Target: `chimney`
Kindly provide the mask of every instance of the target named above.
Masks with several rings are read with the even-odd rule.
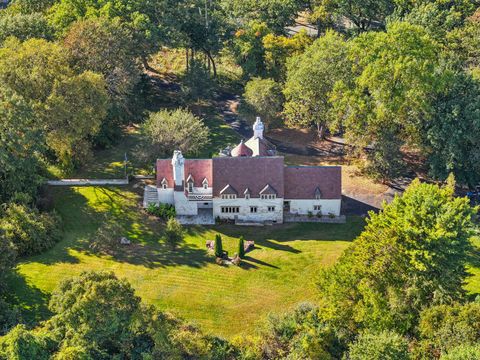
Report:
[[[259,139],[263,139],[264,125],[260,117],[258,117],[257,115],[256,120],[253,126],[254,134],[254,139],[259,138]]]
[[[173,176],[175,184],[175,186],[181,186],[183,185],[184,175],[184,158],[180,150],[175,150],[173,156],[172,160],[173,172]]]

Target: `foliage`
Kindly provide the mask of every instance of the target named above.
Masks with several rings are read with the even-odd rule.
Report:
[[[224,253],[223,250],[222,239],[220,234],[216,234],[215,238],[214,247],[214,253],[216,257],[223,258]]]
[[[147,154],[143,155],[148,158],[156,158],[160,156],[171,156],[172,150],[180,150],[185,154],[195,154],[202,150],[209,142],[209,131],[201,119],[186,110],[180,109],[174,110],[162,110],[156,113],[153,113],[145,123],[144,130],[148,143],[144,145],[142,150]]]
[[[17,360],[29,360],[31,359],[46,360],[50,359],[49,352],[49,346],[51,346],[48,340],[43,337],[36,334],[32,331],[27,330],[26,325],[18,325],[13,329],[4,337],[0,339],[0,359]]]
[[[67,52],[70,63],[75,72],[80,73],[87,71],[92,71],[103,75],[110,100],[107,120],[102,123],[101,130],[96,137],[96,141],[106,146],[113,141],[118,132],[119,125],[141,119],[143,115],[141,93],[137,93],[135,88],[140,81],[141,75],[138,59],[139,55],[134,40],[132,31],[117,21],[104,18],[79,20],[71,26],[63,41],[63,46]]]
[[[420,338],[425,347],[430,349],[431,353],[436,353],[449,354],[451,350],[461,345],[475,345],[479,343],[480,339],[480,303],[473,302],[464,304],[440,305],[431,307],[422,312],[419,327]]]
[[[280,85],[272,79],[253,78],[246,84],[243,96],[245,104],[241,110],[253,118],[257,116],[261,116],[263,121],[267,127],[277,124],[281,112],[283,107],[283,98],[282,89]]]
[[[287,78],[284,90],[286,100],[284,113],[286,118],[287,125],[306,127],[315,125],[319,136],[323,137],[326,131],[331,125],[331,105],[329,100],[330,95],[338,81],[347,81],[350,67],[347,59],[348,55],[348,47],[342,36],[332,31],[328,31],[324,36],[317,40],[302,54],[291,59],[288,64]]]
[[[174,217],[168,219],[165,230],[164,240],[173,250],[180,244],[184,241],[184,231],[182,226]]]
[[[150,203],[146,209],[147,213],[163,219],[166,220],[171,219],[169,218],[174,218],[176,214],[174,206],[170,204],[160,203],[161,204]]]
[[[454,197],[454,183],[450,181],[448,185],[442,188],[435,185],[422,184],[416,179],[407,189],[402,197],[398,196],[378,214],[371,213],[364,231],[333,267],[322,272],[319,283],[322,301],[329,314],[337,321],[350,329],[367,328],[375,331],[394,330],[400,334],[412,333],[419,320],[420,311],[433,304],[448,304],[464,298],[464,291],[462,285],[467,274],[465,268],[471,249],[470,238],[473,226],[472,219],[476,209],[470,207],[468,199]]]
[[[354,146],[354,151],[367,157],[368,162],[366,166],[374,170],[379,178],[385,179],[397,176],[401,170],[396,165],[402,163],[400,147],[404,144],[418,144],[421,136],[418,131],[421,123],[431,116],[431,95],[437,92],[442,84],[442,77],[437,74],[439,47],[428,35],[423,28],[405,23],[392,23],[385,33],[366,33],[354,39],[349,47],[349,58],[352,64],[352,71],[356,77],[351,81],[344,81],[337,83],[330,100],[333,104],[333,113],[337,122],[337,128],[345,127],[347,141]]]
[[[242,236],[240,236],[238,244],[238,251],[237,255],[242,259],[245,257],[244,237]]]
[[[60,46],[40,39],[31,39],[21,43],[17,40],[11,40],[6,42],[0,52],[0,82],[29,102],[34,110],[34,115],[37,119],[34,129],[42,131],[46,139],[47,145],[54,151],[61,162],[67,166],[83,161],[88,153],[89,147],[89,137],[96,133],[106,113],[107,99],[104,81],[101,76],[87,71],[76,76],[69,66],[64,52]]]
[[[95,251],[111,253],[118,248],[122,235],[124,231],[123,227],[116,221],[107,217],[105,217],[102,223],[92,238],[90,242],[89,247]]]
[[[457,347],[451,349],[448,353],[441,356],[440,360],[476,360],[480,358],[480,345],[461,345]]]
[[[61,232],[59,228],[60,218],[54,213],[41,213],[35,209],[31,209],[23,205],[15,204],[10,204],[3,209],[0,213],[0,231],[3,235],[12,245],[18,256],[24,256],[38,254],[54,246],[61,238]]]
[[[44,12],[54,4],[57,0],[12,0],[9,6],[7,11],[10,13],[14,13],[29,14],[33,13]]]
[[[360,335],[356,342],[351,345],[349,349],[348,360],[407,360],[410,358],[408,352],[408,343],[406,339],[393,332],[388,331],[384,331],[379,333],[364,333]]]
[[[317,306],[307,303],[301,303],[294,310],[280,315],[271,314],[259,327],[257,336],[244,339],[238,338],[234,340],[241,348],[245,359],[301,359],[324,360],[340,358],[343,348],[334,328],[329,324],[322,321],[322,317]]]
[[[185,75],[184,79],[182,83],[182,90],[184,98],[188,101],[198,102],[201,99],[208,99],[212,97],[213,93],[214,81],[211,76],[207,68],[199,61],[195,60],[191,60],[189,64],[189,70]]]
[[[51,39],[52,32],[43,14],[38,13],[26,14],[11,14],[7,13],[5,14],[0,14],[0,44],[2,44],[8,37],[13,36],[23,41],[32,38],[38,38]]]
[[[475,80],[468,73],[457,72],[451,76],[444,90],[437,95],[433,103],[434,111],[431,121],[425,123],[425,129],[421,131],[427,135],[422,138],[424,153],[427,157],[427,163],[430,168],[430,177],[442,180],[446,179],[449,173],[453,173],[458,181],[462,184],[467,184],[473,187],[480,181],[480,155],[478,151],[480,147],[480,80]]]
[[[463,66],[468,69],[479,71],[480,67],[480,10],[477,10],[475,14],[466,19],[464,26],[456,29],[447,34],[447,45],[449,50],[454,53],[454,56],[458,58]]]
[[[33,198],[38,188],[43,183],[43,177],[40,175],[42,166],[38,155],[44,152],[42,133],[35,129],[35,113],[32,107],[23,98],[12,91],[0,85],[0,203],[8,202],[12,198],[20,194],[25,194]]]
[[[267,27],[273,30],[275,34],[285,34],[287,26],[294,25],[298,12],[302,9],[304,2],[300,0],[223,0],[222,4],[225,8],[227,13],[231,16],[233,21],[237,23],[244,23],[252,21],[265,23]]]

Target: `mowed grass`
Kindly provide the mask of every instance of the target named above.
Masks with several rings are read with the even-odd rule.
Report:
[[[46,306],[50,294],[61,281],[86,270],[109,270],[115,272],[119,277],[128,279],[144,301],[198,324],[206,331],[227,337],[252,332],[256,322],[270,312],[283,311],[302,301],[315,301],[317,294],[315,282],[319,270],[334,263],[344,250],[363,228],[365,222],[360,218],[349,218],[347,224],[293,224],[264,227],[237,227],[230,225],[187,228],[185,243],[173,252],[161,242],[163,223],[144,214],[138,206],[141,200],[140,189],[134,186],[121,188],[102,188],[88,187],[52,189],[56,209],[64,219],[64,239],[52,249],[44,254],[26,259],[18,264],[16,274],[9,279],[12,299],[24,308],[26,317],[33,322],[49,316]],[[133,240],[133,244],[120,249],[113,255],[99,255],[89,251],[88,242],[104,219],[114,220],[123,225],[125,235]],[[215,264],[214,258],[205,252],[205,241],[214,239],[216,233],[222,234],[225,249],[232,255],[236,250],[239,235],[256,242],[256,249],[249,253],[241,267],[230,266],[224,267]]]

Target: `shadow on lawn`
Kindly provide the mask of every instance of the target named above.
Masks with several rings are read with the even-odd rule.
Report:
[[[22,317],[22,323],[32,326],[43,320],[49,318],[52,314],[48,309],[48,304],[50,296],[36,287],[29,285],[24,277],[17,272],[12,271],[7,277],[7,295],[6,300],[20,310]]]

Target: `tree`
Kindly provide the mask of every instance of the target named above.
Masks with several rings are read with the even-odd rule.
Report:
[[[216,257],[223,257],[223,252],[222,239],[220,235],[221,234],[216,234],[214,246],[214,253]]]
[[[31,331],[27,330],[26,325],[18,325],[2,338],[0,338],[0,358],[16,360],[27,360],[31,359],[46,360],[50,359],[48,344],[48,339],[38,336]]]
[[[59,229],[60,218],[55,214],[41,213],[35,209],[31,209],[23,205],[15,204],[10,204],[0,211],[0,232],[4,237],[14,248],[18,256],[24,256],[38,254],[52,247],[61,237],[61,233]]]
[[[238,255],[242,260],[245,256],[244,238],[245,237],[241,236],[240,236],[238,246]]]
[[[441,356],[441,360],[476,360],[480,358],[480,345],[461,345],[455,348],[451,349],[448,353]]]
[[[175,218],[170,218],[167,222],[165,232],[165,242],[173,249],[174,249],[182,242],[184,238],[184,234],[182,226]]]
[[[62,163],[66,166],[81,162],[90,148],[89,140],[98,130],[106,114],[107,104],[107,97],[104,80],[101,76],[90,72],[86,72],[76,75],[69,66],[65,52],[59,45],[38,39],[31,39],[21,43],[17,40],[11,40],[6,42],[0,52],[0,82],[24,99],[27,103],[31,104],[36,120],[32,125],[45,136],[48,147],[53,150]]]
[[[406,23],[394,23],[389,25],[386,33],[368,32],[354,39],[349,46],[349,58],[352,64],[353,79],[337,82],[330,98],[333,108],[332,113],[337,123],[336,127],[346,129],[345,136],[349,144],[353,146],[354,153],[367,159],[366,168],[378,178],[383,180],[397,176],[401,173],[402,169],[388,164],[397,165],[403,162],[401,148],[404,144],[419,145],[422,135],[419,130],[423,121],[430,119],[432,112],[432,94],[438,93],[444,79],[436,72],[439,62],[440,49],[437,43],[431,39],[423,28]],[[379,166],[378,161],[385,165]]]
[[[54,4],[56,0],[12,0],[8,8],[7,12],[12,13],[30,14],[34,13],[45,12]]]
[[[243,96],[245,104],[242,108],[242,111],[252,118],[257,116],[261,116],[263,121],[268,127],[275,124],[279,120],[279,116],[282,110],[283,98],[282,89],[280,85],[272,79],[253,78],[246,84]]]
[[[8,37],[13,36],[23,41],[32,38],[39,38],[50,39],[52,35],[52,31],[49,26],[43,14],[38,13],[26,14],[9,14],[8,11],[5,15],[0,13],[0,44],[2,44]]]
[[[454,53],[454,56],[458,58],[462,65],[464,67],[473,71],[476,71],[476,78],[480,80],[480,10],[477,10],[471,17],[467,18],[463,27],[454,30],[447,34],[447,45],[449,50]]]
[[[327,130],[331,125],[331,109],[330,96],[336,83],[342,80],[346,82],[350,67],[348,61],[348,47],[342,36],[332,31],[328,31],[325,36],[318,39],[302,54],[291,59],[287,67],[287,78],[284,89],[286,99],[284,112],[287,125],[305,127],[315,126],[319,137],[323,138]]]
[[[285,34],[287,26],[294,25],[299,11],[304,7],[304,2],[300,0],[223,0],[222,4],[225,8],[227,13],[232,17],[233,22],[240,23],[245,23],[251,21],[261,22],[266,24],[268,28],[272,30],[276,34]]]
[[[468,345],[473,346],[478,344],[480,340],[480,303],[472,302],[468,302],[463,304],[457,303],[450,305],[439,305],[428,308],[422,312],[419,327],[419,334],[424,348],[429,348],[432,353],[450,354],[450,351],[461,345],[467,346]]]
[[[422,137],[423,152],[426,156],[427,163],[430,169],[430,174],[432,178],[443,180],[447,178],[448,174],[453,173],[459,183],[474,186],[480,181],[480,155],[478,151],[480,147],[480,80],[475,80],[469,73],[457,72],[450,76],[443,90],[436,95],[433,104],[433,115],[430,121],[424,123],[422,133],[426,135]]]
[[[155,158],[161,155],[170,156],[172,151],[176,149],[188,154],[195,154],[201,151],[209,142],[209,132],[202,120],[186,110],[180,109],[174,110],[163,110],[152,114],[145,124],[145,135],[149,143],[146,147],[147,157],[150,155]]]
[[[35,112],[30,104],[29,104],[20,96],[16,94],[11,90],[0,85],[0,184],[0,203],[6,203],[19,194],[25,194],[33,198],[36,194],[38,188],[43,182],[43,177],[40,175],[42,166],[38,156],[44,153],[43,138],[43,133],[36,129],[36,119]]]
[[[359,336],[356,342],[351,345],[349,349],[348,359],[353,360],[409,360],[408,343],[406,339],[393,332],[385,331],[379,333],[364,333]]]
[[[75,22],[69,29],[63,41],[63,45],[67,52],[71,66],[78,75],[88,70],[103,75],[110,100],[107,119],[102,124],[100,132],[96,137],[96,142],[107,146],[116,138],[120,129],[119,125],[141,119],[143,114],[143,100],[141,95],[134,90],[141,80],[141,73],[138,61],[139,55],[133,37],[132,31],[117,20],[110,20],[106,18],[92,18]]]
[[[362,32],[369,30],[374,27],[384,27],[386,17],[395,11],[395,0],[377,0],[373,1],[355,0],[339,0],[333,2],[330,4],[333,8],[333,12],[340,17],[344,17],[353,23],[354,26],[357,31]]]
[[[331,269],[323,270],[318,284],[326,313],[333,314],[333,318],[351,331],[357,328],[366,328],[376,331],[393,330],[402,335],[412,333],[419,320],[420,312],[433,304],[449,304],[465,298],[465,291],[462,285],[467,275],[465,267],[469,259],[471,248],[470,239],[473,227],[472,218],[477,209],[471,207],[467,198],[454,197],[455,184],[450,177],[448,185],[442,188],[435,185],[423,184],[416,180],[408,187],[402,196],[398,196],[378,214],[371,213],[364,231]]]

